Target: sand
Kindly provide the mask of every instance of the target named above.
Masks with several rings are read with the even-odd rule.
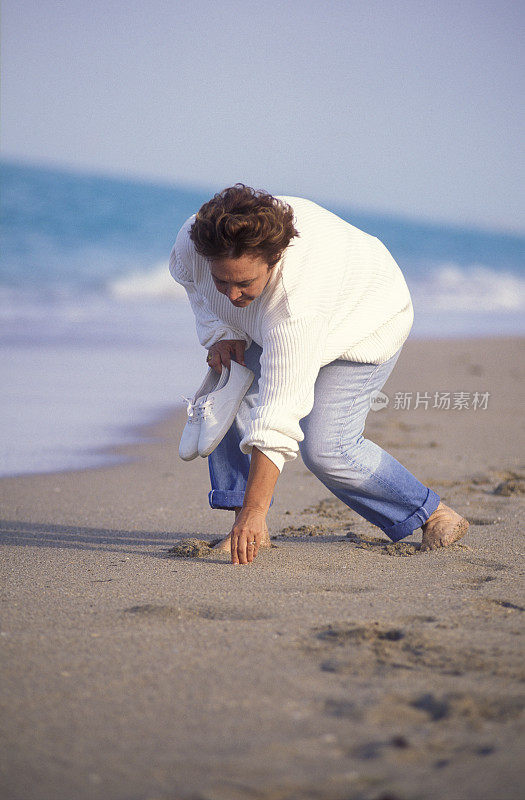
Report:
[[[118,466],[77,472],[10,478],[0,481],[2,511],[1,700],[0,795],[7,800],[438,800],[508,800],[523,796],[523,572],[521,528],[524,484],[522,402],[524,363],[523,339],[455,341],[408,341],[384,390],[392,400],[387,408],[370,414],[365,434],[387,449],[472,523],[466,538],[447,550],[423,553],[418,550],[421,532],[394,546],[378,530],[336,501],[299,461],[285,467],[268,520],[273,543],[249,566],[234,566],[206,544],[229,531],[232,515],[207,508],[207,466],[203,459],[184,464],[176,454],[184,417],[179,413],[144,431],[141,444],[119,451],[129,460]],[[395,392],[490,392],[487,409],[394,409]],[[199,540],[181,559],[168,551],[187,539]]]

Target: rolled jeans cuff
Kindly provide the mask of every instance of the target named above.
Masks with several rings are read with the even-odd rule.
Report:
[[[244,491],[226,490],[211,490],[208,495],[209,504],[212,509],[232,510],[243,506],[244,498]],[[270,504],[270,507],[273,503],[273,497]]]
[[[244,499],[244,491],[220,490],[211,490],[208,495],[209,504],[212,509],[225,509],[230,510],[242,507]]]
[[[388,527],[383,529],[387,536],[394,542],[396,542],[412,534],[414,530],[420,527],[427,522],[432,513],[436,510],[440,502],[440,496],[429,487],[427,496],[423,504],[410,516],[406,520],[394,524]]]

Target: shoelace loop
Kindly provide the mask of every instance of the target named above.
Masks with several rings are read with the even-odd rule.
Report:
[[[208,412],[213,406],[213,399],[211,398],[204,401],[200,400],[193,402],[192,399],[181,395],[181,398],[187,405],[186,411],[189,418],[193,421],[197,421],[202,417],[206,417]]]
[[[213,407],[213,398],[209,398],[200,405],[199,409],[200,415],[204,418],[208,416],[211,411]]]

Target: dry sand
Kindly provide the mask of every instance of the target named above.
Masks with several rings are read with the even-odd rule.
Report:
[[[201,458],[186,465],[177,458],[177,445],[183,421],[180,413],[145,432],[146,442],[123,451],[131,460],[120,467],[1,480],[2,692],[1,796],[7,800],[347,800],[505,800],[523,797],[523,600],[520,527],[523,511],[523,339],[408,342],[384,391],[392,398],[388,409],[370,413],[366,432],[472,522],[463,543],[441,552],[418,553],[419,531],[400,545],[390,546],[381,532],[336,501],[299,461],[285,467],[268,520],[274,546],[249,566],[232,566],[227,558],[203,547],[200,558],[169,558],[168,550],[187,537],[208,540],[228,532],[232,515],[207,508],[207,466]],[[394,392],[491,392],[487,410],[393,409]]]

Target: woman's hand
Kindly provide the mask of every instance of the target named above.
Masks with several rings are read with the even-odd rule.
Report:
[[[279,473],[277,466],[261,451],[256,447],[252,447],[250,469],[244,499],[244,503],[237,516],[231,532],[231,555],[233,564],[246,564],[252,562],[256,556],[262,539],[267,537],[266,517],[271,501],[272,495]]]
[[[261,541],[266,533],[266,514],[262,511],[243,508],[238,514],[231,532],[231,555],[233,564],[246,564],[252,562],[257,555]]]
[[[244,355],[247,343],[243,340],[222,340],[212,345],[209,349],[207,359],[207,364],[220,374],[223,365],[229,369],[231,359],[244,366]]]

